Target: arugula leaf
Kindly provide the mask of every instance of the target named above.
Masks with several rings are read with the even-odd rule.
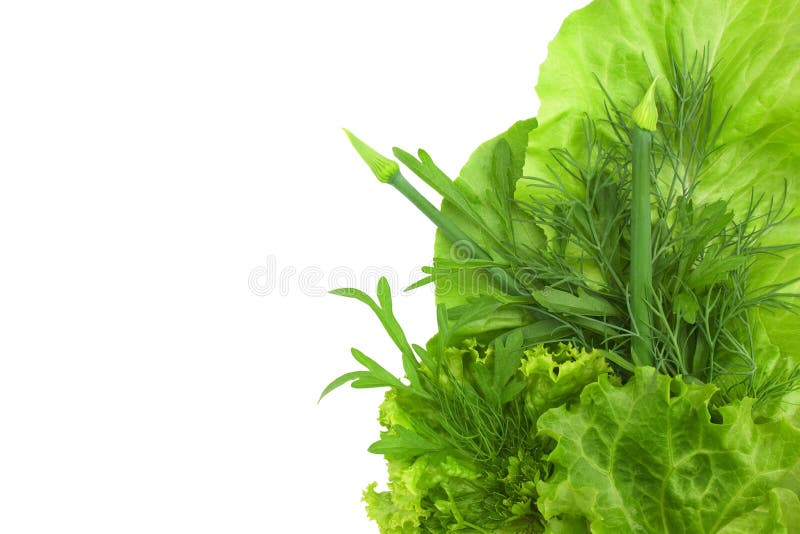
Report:
[[[354,371],[342,375],[333,380],[330,384],[324,388],[318,400],[319,402],[328,394],[337,388],[347,383],[362,380],[371,376],[367,371]]]
[[[441,447],[429,441],[412,431],[400,425],[396,425],[392,427],[391,432],[386,432],[382,433],[381,439],[370,446],[368,451],[375,454],[381,454],[389,458],[400,458],[415,457],[425,453],[441,450]]]
[[[408,341],[402,329],[394,315],[392,302],[390,285],[385,277],[381,277],[378,283],[377,293],[379,304],[363,291],[353,288],[343,288],[332,290],[331,294],[342,296],[355,299],[369,306],[379,320],[390,337],[401,352],[403,367],[412,390],[418,395],[425,397],[429,396],[421,387],[418,369],[420,361],[416,358],[414,349]],[[362,371],[347,373],[334,380],[324,389],[320,399],[338,387],[352,380],[352,387],[357,388],[390,387],[405,388],[404,384],[376,362],[354,347],[351,352],[355,360],[367,368],[367,372]],[[416,350],[416,354],[420,356],[422,363],[430,369],[434,369],[435,365],[424,350]]]

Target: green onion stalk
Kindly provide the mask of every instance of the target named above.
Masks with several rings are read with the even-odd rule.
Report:
[[[652,183],[651,162],[653,132],[656,131],[658,116],[655,100],[655,79],[640,103],[633,111],[632,152],[632,197],[630,229],[631,238],[630,267],[630,302],[631,320],[634,334],[631,344],[632,361],[637,365],[652,365],[654,360],[651,326],[652,289],[652,240],[651,236],[650,199]]]
[[[400,171],[398,163],[380,154],[349,131],[344,129],[352,145],[379,181],[391,185],[404,196],[442,231],[446,238],[454,244],[462,244],[467,245],[469,258],[491,261],[491,256],[479,246],[470,237],[424,197],[412,184],[407,181]],[[505,270],[493,267],[490,271],[492,277],[498,285],[506,291],[518,294],[530,294],[527,290]]]

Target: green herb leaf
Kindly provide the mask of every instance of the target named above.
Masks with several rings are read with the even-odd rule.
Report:
[[[368,373],[364,371],[355,371],[346,373],[333,380],[330,384],[324,388],[318,400],[318,402],[328,394],[340,386],[363,377],[368,376]]]
[[[594,295],[589,295],[584,291],[580,291],[578,295],[574,295],[568,292],[548,287],[542,290],[537,290],[532,293],[535,300],[549,311],[556,313],[561,313],[587,316],[592,317],[612,317],[620,315],[619,311],[610,303],[601,297]]]
[[[392,429],[391,433],[383,433],[381,439],[369,446],[368,451],[375,454],[381,454],[389,458],[408,458],[434,451],[440,450],[441,447],[428,441],[412,431],[400,425],[394,425]]]

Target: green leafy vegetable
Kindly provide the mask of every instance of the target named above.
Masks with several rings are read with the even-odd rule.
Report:
[[[657,89],[663,120],[676,128],[670,145],[685,181],[696,186],[692,196],[697,204],[723,199],[735,218],[747,220],[753,190],[783,200],[790,209],[800,205],[800,190],[795,183],[800,162],[800,130],[795,126],[800,118],[800,53],[800,4],[795,0],[778,0],[767,3],[754,0],[691,1],[687,2],[652,0],[598,0],[570,15],[550,45],[547,60],[541,65],[537,88],[540,99],[539,126],[530,136],[524,174],[530,177],[550,177],[550,148],[565,148],[581,162],[589,153],[581,130],[585,115],[599,120],[607,115],[607,101],[597,93],[600,86],[624,109],[638,102],[648,81],[658,76]],[[799,275],[800,249],[782,250],[779,256],[759,255],[747,281],[754,288],[791,281]],[[781,338],[779,344],[782,355],[800,361],[800,337],[788,334],[800,330],[800,317],[792,313],[775,313],[767,329]],[[796,242],[800,231],[800,213],[794,212],[762,238],[762,246],[781,246]],[[611,143],[618,138],[611,124],[600,122],[597,137]],[[701,158],[695,139],[707,140],[717,135],[710,152]],[[711,74],[703,84],[686,78],[701,69]],[[517,195],[527,199],[530,188],[524,182],[517,187]],[[794,282],[781,290],[797,293],[799,286]],[[692,97],[699,91],[714,96],[701,100]],[[699,116],[713,117],[713,124],[705,123]],[[792,180],[792,186],[784,189],[785,180]],[[695,90],[686,92],[688,82]]]
[[[651,315],[653,284],[651,222],[651,193],[653,186],[653,175],[651,168],[653,132],[657,129],[657,111],[654,92],[655,80],[650,86],[642,101],[632,112],[633,123],[631,136],[632,152],[631,170],[632,176],[631,197],[630,232],[630,303],[632,328],[635,334],[631,342],[631,359],[638,365],[649,365],[653,364],[652,321]]]
[[[363,493],[368,512],[384,534],[467,532],[490,533],[689,533],[800,532],[800,226],[798,174],[800,158],[800,0],[597,0],[569,16],[551,45],[537,87],[541,103],[539,118],[521,121],[477,149],[454,181],[421,149],[415,155],[394,147],[394,162],[347,131],[351,143],[378,179],[398,190],[437,227],[434,260],[414,287],[433,283],[437,292],[437,332],[424,347],[409,342],[394,315],[388,282],[380,279],[376,300],[356,288],[332,291],[371,307],[399,351],[405,377],[397,377],[356,348],[351,355],[363,369],[341,375],[323,390],[322,397],[347,382],[356,388],[387,387],[379,418],[383,431],[368,450],[387,459],[389,478],[385,491],[373,484]],[[403,174],[400,163],[443,198],[441,210],[429,202]]]
[[[385,455],[389,466],[389,492],[378,492],[373,484],[364,492],[369,514],[381,525],[383,533],[418,532],[442,532],[461,529],[477,532],[543,532],[544,524],[536,508],[536,482],[546,476],[549,467],[543,456],[543,443],[535,434],[536,419],[547,409],[576,399],[584,385],[592,382],[609,368],[600,353],[586,353],[562,344],[555,352],[541,346],[523,351],[520,336],[514,336],[491,350],[469,339],[438,356],[444,364],[428,384],[433,400],[422,404],[406,391],[394,388],[388,392],[381,408],[380,422],[386,429],[369,451]]]
[[[561,514],[583,517],[591,524],[592,532],[704,532],[737,531],[735,525],[758,524],[766,513],[776,525],[784,515],[781,501],[790,515],[796,513],[797,494],[785,485],[787,476],[800,464],[800,431],[785,420],[756,424],[752,418],[752,399],[738,401],[711,412],[708,406],[716,390],[713,386],[687,384],[681,379],[659,375],[651,368],[638,368],[635,377],[622,387],[614,386],[604,377],[584,389],[579,403],[571,408],[562,406],[549,411],[539,419],[539,429],[559,442],[548,458],[556,465],[551,479],[539,483],[540,509],[547,518]]]

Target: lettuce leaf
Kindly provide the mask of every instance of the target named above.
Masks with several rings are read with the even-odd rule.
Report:
[[[800,523],[800,501],[797,494],[785,488],[774,488],[769,493],[765,503],[752,511],[734,520],[720,530],[720,534],[751,534],[755,532],[768,532],[778,534],[787,534],[796,532]]]
[[[530,132],[524,174],[531,177],[549,178],[550,148],[566,148],[579,159],[585,151],[582,123],[585,117],[604,119],[606,99],[600,87],[600,83],[622,111],[632,109],[656,75],[660,94],[669,94],[670,51],[689,59],[705,50],[710,64],[714,66],[714,95],[711,112],[717,120],[728,114],[718,140],[720,147],[699,177],[695,200],[731,199],[730,206],[740,214],[747,208],[751,191],[780,197],[787,179],[786,203],[789,208],[800,208],[800,183],[797,176],[800,162],[800,61],[800,0],[716,0],[712,1],[642,0],[597,0],[568,16],[549,48],[547,59],[541,66],[537,89],[541,104],[538,115],[539,127]],[[775,257],[760,257],[752,282],[755,286],[788,281],[800,276],[800,250],[794,249]],[[766,323],[767,331],[782,353],[800,361],[800,316],[778,310]],[[800,209],[767,236],[763,244],[776,245],[796,242],[800,233]],[[519,180],[516,196],[528,199],[531,181]],[[614,137],[607,124],[598,123],[599,135],[610,141]],[[800,284],[795,283],[787,289],[798,293]],[[663,103],[674,112],[674,102]]]
[[[397,448],[383,451],[372,446],[372,452],[381,452],[386,457],[389,476],[388,491],[378,491],[374,483],[369,485],[363,495],[369,517],[376,521],[382,534],[413,534],[421,532],[446,532],[460,530],[468,532],[517,532],[522,528],[536,524],[538,514],[535,510],[536,484],[545,468],[540,455],[524,447],[491,463],[474,460],[450,446],[437,450],[423,451],[416,447],[404,448],[400,442]],[[404,392],[392,389],[388,391],[381,409],[380,423],[387,428],[378,444],[396,435],[398,429],[409,429],[405,433],[423,433],[437,427],[438,436],[444,438],[448,432],[439,427],[444,417],[436,405],[422,407],[406,398]]]
[[[525,286],[531,293],[492,294],[492,278],[448,279],[448,267],[485,274],[508,267],[497,247],[536,253],[549,237],[534,223],[524,226],[510,197],[536,202],[535,180],[551,177],[554,149],[565,149],[579,160],[586,155],[585,117],[595,120],[599,142],[615,143],[613,128],[603,121],[610,96],[625,116],[655,77],[665,120],[677,115],[669,83],[673,59],[704,58],[713,68],[712,130],[725,118],[713,152],[697,176],[693,200],[712,223],[721,221],[730,207],[736,220],[747,220],[752,192],[785,200],[788,209],[800,207],[800,128],[800,0],[597,0],[568,17],[551,46],[536,87],[541,103],[538,119],[521,121],[476,149],[453,185],[422,150],[417,158],[398,150],[394,155],[446,198],[441,212],[470,238],[453,244],[437,231],[432,278],[436,285],[440,333],[428,346],[428,363],[409,375],[418,393],[387,379],[367,381],[366,385],[391,387],[380,413],[385,430],[369,450],[384,455],[389,465],[388,491],[365,490],[364,501],[384,534],[455,531],[499,533],[525,527],[537,532],[798,532],[800,520],[800,391],[759,401],[744,397],[729,402],[718,387],[687,378],[663,376],[651,368],[622,367],[618,353],[576,350],[562,344],[554,316],[566,311],[590,318],[625,315],[599,296],[556,290],[562,301],[544,300],[536,285]],[[769,381],[797,374],[800,360],[800,317],[778,307],[752,312],[759,373],[753,380]],[[800,290],[800,249],[786,249],[773,256],[759,256],[751,274],[752,288],[787,282],[786,292]],[[762,243],[779,249],[800,237],[800,209],[771,231]],[[674,311],[693,326],[699,307],[686,294],[678,294]],[[609,359],[634,375],[625,385],[610,373]],[[477,245],[484,254],[461,257],[459,247]],[[710,275],[713,281],[724,281],[735,264]],[[489,337],[465,342],[464,337],[492,332],[493,346],[486,346]],[[529,295],[541,307],[536,314],[524,305]],[[605,347],[595,336],[583,345]],[[681,168],[692,167],[688,155]],[[549,345],[522,350],[544,341]],[[624,233],[614,226],[608,235]],[[523,327],[496,337],[501,331]]]
[[[536,346],[527,350],[520,369],[527,382],[526,407],[534,422],[549,409],[562,405],[578,397],[584,387],[593,382],[602,374],[612,372],[601,351],[588,352],[582,349],[578,349],[566,344],[560,343],[557,348],[548,349],[544,346]]]
[[[469,339],[446,349],[442,361],[445,367],[434,380],[441,393],[429,402],[422,403],[405,389],[389,389],[381,406],[379,420],[385,430],[369,450],[385,455],[389,472],[388,491],[378,491],[373,483],[363,492],[368,515],[378,523],[382,534],[455,531],[504,533],[543,532],[545,525],[536,506],[538,482],[548,475],[549,465],[543,457],[543,442],[535,437],[536,419],[548,408],[576,401],[582,388],[610,370],[600,350],[589,352],[564,344],[551,349],[540,345],[523,351],[516,339],[492,350]],[[549,528],[563,531],[585,522],[581,517],[554,521]],[[495,409],[500,418],[490,415]]]
[[[747,527],[782,525],[786,528],[798,528],[792,522],[799,512],[792,472],[800,463],[800,431],[785,419],[758,424],[753,421],[751,398],[725,406],[712,416],[708,404],[716,390],[715,386],[686,384],[680,377],[672,378],[657,373],[651,368],[637,368],[635,376],[624,386],[615,386],[603,377],[583,390],[579,403],[571,408],[563,406],[548,411],[539,420],[539,432],[559,442],[548,458],[555,466],[552,478],[538,484],[540,510],[547,519],[562,515],[586,518],[594,533],[652,532],[740,532]],[[777,532],[781,530],[749,530],[761,532]]]

